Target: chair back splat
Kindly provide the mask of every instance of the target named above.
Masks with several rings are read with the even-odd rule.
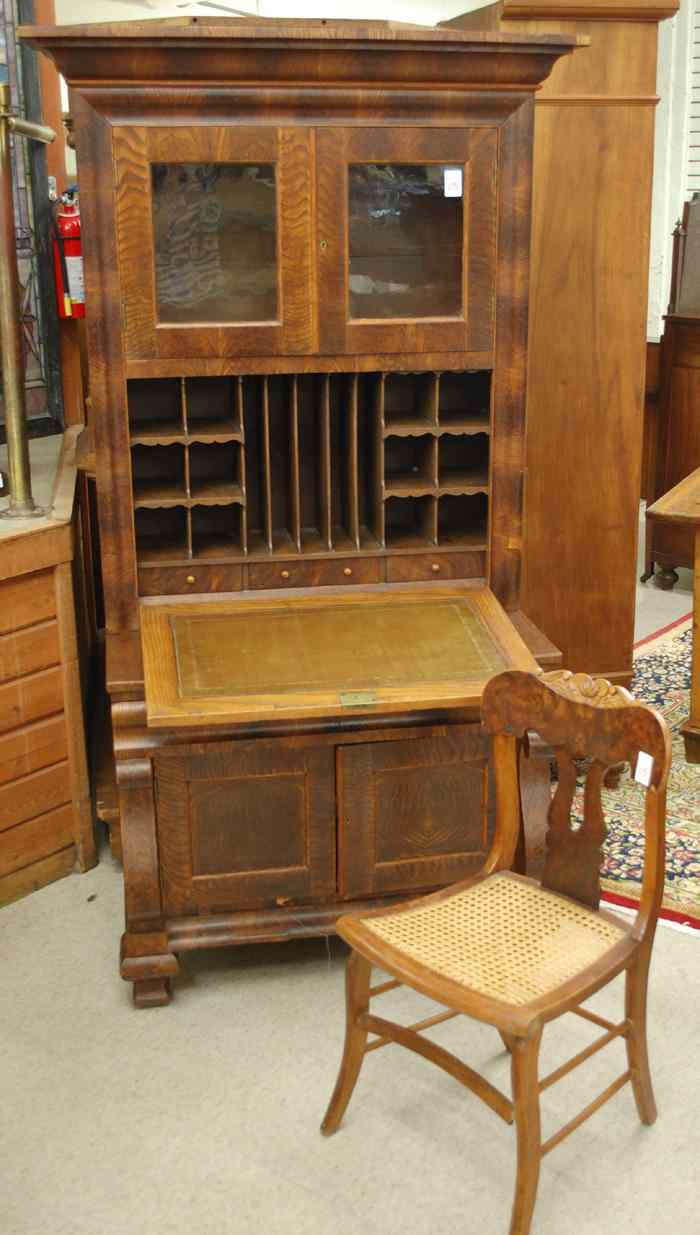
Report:
[[[559,779],[548,813],[547,852],[541,887],[566,895],[594,909],[599,906],[602,851],[607,832],[601,797],[603,779],[609,766],[627,762],[635,770],[640,752],[649,756],[645,808],[645,859],[642,900],[634,933],[644,932],[655,924],[663,889],[665,797],[670,748],[667,728],[659,714],[637,702],[626,689],[586,675],[560,670],[538,676],[517,671],[500,674],[487,685],[482,702],[482,722],[488,734],[523,739],[533,730],[554,749]],[[579,777],[584,780],[583,821],[578,827],[572,823],[572,807]],[[497,741],[494,745],[494,772],[497,785],[502,775],[511,780],[512,769],[506,766]]]

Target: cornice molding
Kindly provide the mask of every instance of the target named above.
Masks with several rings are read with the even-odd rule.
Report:
[[[239,87],[254,86],[259,92],[274,86],[307,88],[310,84],[355,90],[367,87],[416,87],[439,92],[472,88],[534,92],[549,75],[558,58],[573,51],[580,41],[568,34],[501,33],[414,27],[405,28],[337,23],[321,27],[316,22],[279,23],[271,19],[270,23],[193,25],[186,22],[122,23],[106,26],[19,27],[21,41],[49,55],[72,87],[175,84],[181,88],[235,83]]]
[[[612,95],[593,94],[589,95],[536,95],[536,107],[557,105],[558,106],[640,106],[657,107],[661,97],[657,95]]]
[[[679,0],[666,0],[665,4],[656,0],[646,5],[643,0],[633,0],[629,3],[607,3],[594,0],[573,0],[572,4],[563,0],[534,0],[530,3],[524,3],[520,0],[504,1],[500,20],[537,20],[658,23],[674,16],[679,8]]]

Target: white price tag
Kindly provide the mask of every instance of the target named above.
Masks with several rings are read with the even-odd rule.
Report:
[[[444,171],[444,196],[456,198],[462,196],[463,190],[463,173],[461,168],[446,168]]]
[[[650,786],[654,763],[653,756],[641,750],[638,755],[634,775],[635,781],[645,787]]]

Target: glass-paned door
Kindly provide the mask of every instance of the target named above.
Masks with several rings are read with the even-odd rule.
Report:
[[[496,134],[494,129],[338,129],[318,130],[318,198],[320,330],[324,352],[406,352],[488,351],[492,348],[496,235]]]
[[[306,130],[208,126],[190,129],[152,127],[115,129],[116,202],[127,355],[134,358],[164,358],[304,353],[314,349],[311,234],[312,170],[310,137]]]

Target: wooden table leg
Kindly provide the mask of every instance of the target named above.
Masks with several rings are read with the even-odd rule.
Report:
[[[690,715],[681,728],[685,743],[686,761],[695,764],[700,764],[700,526],[695,531],[694,574],[693,650],[692,655],[690,704]]]

